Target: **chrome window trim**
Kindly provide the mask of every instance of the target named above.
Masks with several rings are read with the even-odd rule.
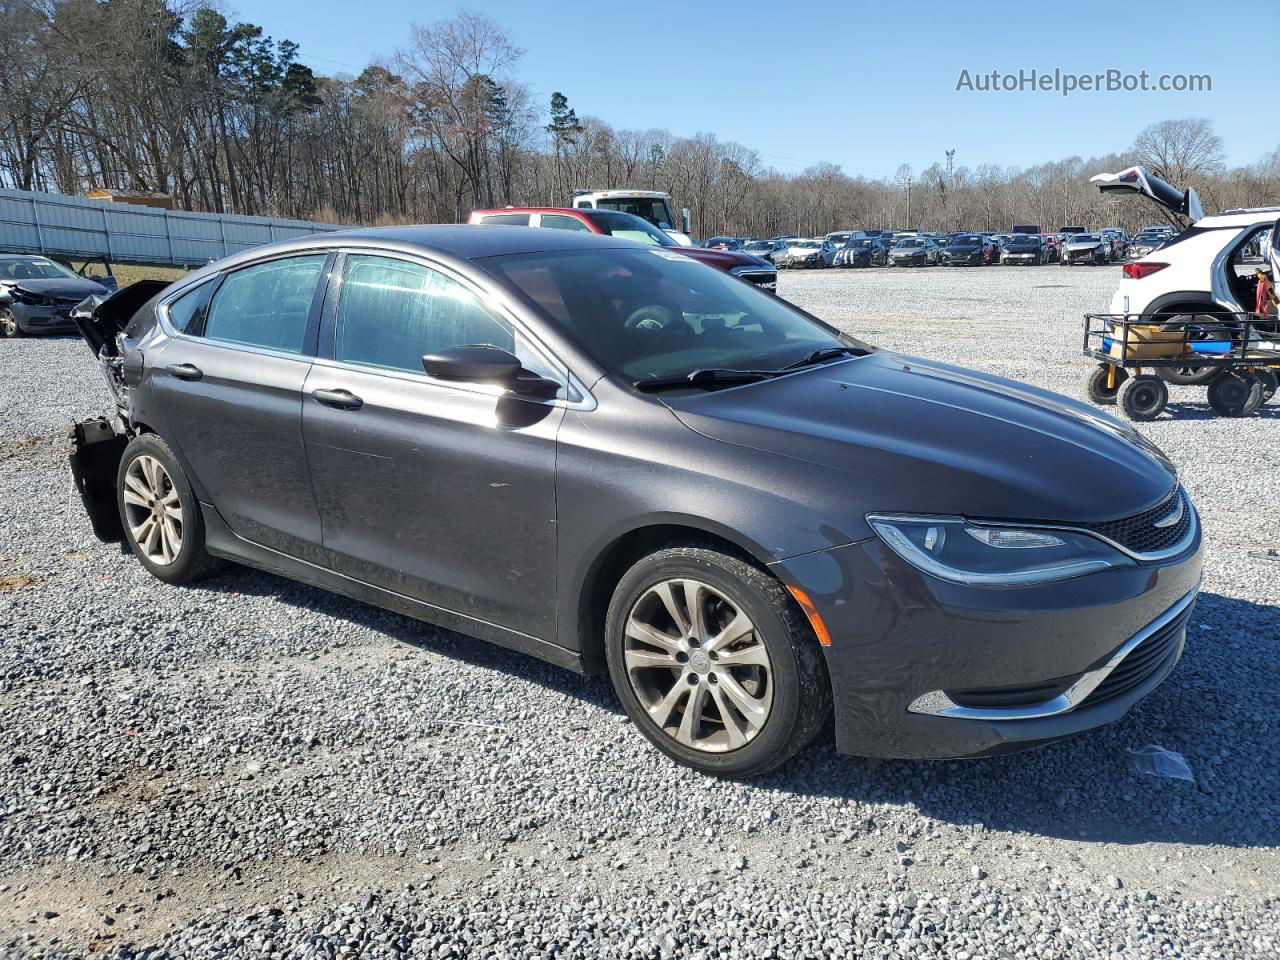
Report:
[[[1124,643],[1105,663],[1085,673],[1067,690],[1055,697],[1030,707],[968,707],[956,703],[942,690],[931,691],[916,698],[907,708],[908,712],[948,718],[993,721],[1037,719],[1059,715],[1071,711],[1089,696],[1121,663],[1136,647],[1185,613],[1196,600],[1201,587],[1199,583],[1171,607]],[[1183,640],[1180,644],[1174,662],[1181,654]]]
[[[597,404],[595,398],[572,373],[568,373],[568,382],[580,395],[582,399],[555,398],[545,399],[513,393],[500,385],[445,380],[409,370],[356,363],[320,357],[314,357],[314,366],[354,373],[376,376],[461,392],[487,396],[494,399],[509,398],[551,407],[561,407],[567,410],[588,411],[596,409]]]

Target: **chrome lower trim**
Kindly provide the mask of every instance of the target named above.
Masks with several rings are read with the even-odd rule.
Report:
[[[908,712],[949,718],[994,721],[1003,721],[1046,718],[1069,712],[1085,700],[1128,655],[1144,641],[1184,614],[1194,602],[1200,589],[1198,585],[1156,619],[1130,638],[1103,664],[1085,673],[1065,692],[1048,700],[1030,707],[996,708],[967,707],[956,703],[942,690],[931,691],[916,698],[908,707]]]

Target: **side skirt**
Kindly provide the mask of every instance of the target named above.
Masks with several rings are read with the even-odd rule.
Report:
[[[384,589],[248,541],[231,530],[211,505],[200,502],[206,533],[206,547],[211,554],[313,586],[505,647],[580,673],[586,672],[581,654],[544,640],[485,621],[444,609],[407,596]]]

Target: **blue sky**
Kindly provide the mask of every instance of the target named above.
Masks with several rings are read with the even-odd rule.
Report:
[[[493,16],[526,53],[517,73],[542,104],[560,89],[580,115],[595,115],[618,127],[664,127],[679,135],[706,130],[755,148],[765,163],[788,173],[827,159],[854,175],[889,176],[905,161],[919,171],[955,148],[957,166],[989,162],[1016,167],[1075,154],[1085,157],[1123,149],[1148,122],[1199,115],[1213,120],[1231,165],[1251,163],[1280,144],[1280,125],[1261,83],[1274,56],[1263,47],[1249,57],[1250,25],[1265,27],[1266,14],[1207,15],[1204,1],[1151,4],[1074,3],[1069,14],[1056,13],[1054,2],[989,4],[985,11],[975,3],[787,3],[654,0],[642,5],[580,0],[476,0],[464,6]],[[235,0],[228,13],[300,44],[302,59],[320,73],[350,73],[406,43],[409,23],[426,23],[454,15],[460,4],[397,0],[353,5],[349,0]],[[996,93],[956,92],[960,71],[1016,73],[1022,68],[1088,74],[1113,68],[1128,73],[1212,75],[1212,93]]]

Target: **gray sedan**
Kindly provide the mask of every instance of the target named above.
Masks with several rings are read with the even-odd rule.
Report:
[[[502,227],[409,227],[327,234],[257,247],[166,286],[138,283],[77,316],[116,403],[105,417],[76,424],[70,466],[97,534],[126,542],[145,569],[170,585],[214,575],[226,561],[262,568],[589,673],[607,673],[634,726],[669,757],[707,773],[741,778],[777,767],[816,737],[833,713],[837,747],[845,753],[898,757],[968,757],[1040,744],[1117,719],[1165,678],[1179,658],[1201,574],[1199,518],[1167,459],[1138,433],[1074,400],[942,363],[880,352],[741,280],[666,249],[578,232]]]
[[[45,257],[26,255],[0,255],[0,335],[10,338],[37,333],[56,333],[75,332],[76,326],[70,315],[72,308],[88,297],[106,294],[107,288],[97,282],[84,278],[58,263]]]

